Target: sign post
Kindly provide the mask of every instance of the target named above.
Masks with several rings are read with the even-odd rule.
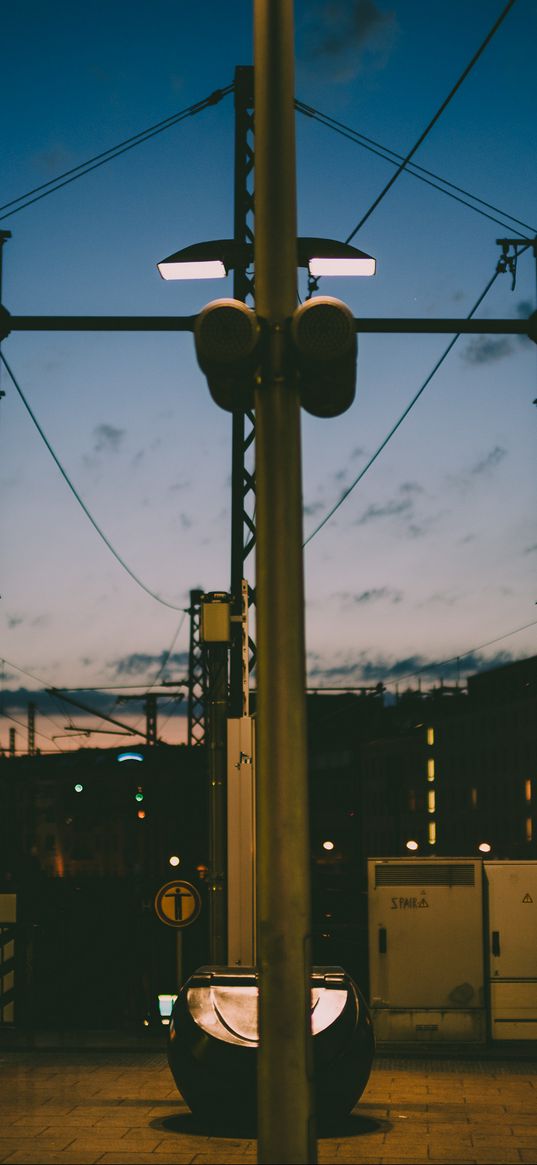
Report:
[[[190,883],[180,880],[173,880],[163,885],[158,891],[155,897],[154,905],[157,916],[164,924],[176,929],[176,951],[177,983],[179,990],[182,983],[182,930],[196,920],[200,913],[202,904],[200,895],[196,887]]]

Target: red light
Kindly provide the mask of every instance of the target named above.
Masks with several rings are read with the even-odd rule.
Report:
[[[138,819],[145,819],[146,815],[146,814],[145,810],[138,810],[137,815]]]

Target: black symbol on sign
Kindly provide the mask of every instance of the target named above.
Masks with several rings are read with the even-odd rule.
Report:
[[[189,891],[181,890],[180,888],[176,888],[168,892],[162,897],[167,898],[174,898],[174,907],[175,921],[184,921],[183,912],[183,899],[188,898],[189,900],[192,896]]]
[[[424,907],[428,908],[429,904],[425,898],[423,898],[419,900],[418,904],[418,908],[424,908]]]
[[[528,891],[522,900],[523,903],[533,903],[533,899]]]

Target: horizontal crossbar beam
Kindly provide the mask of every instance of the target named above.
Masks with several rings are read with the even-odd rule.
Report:
[[[15,331],[70,331],[167,332],[194,331],[196,316],[57,316],[11,315],[0,308],[0,339]],[[385,317],[371,318],[366,317],[354,319],[357,333],[400,333],[505,334],[528,335],[537,341],[537,312],[527,319],[493,319]]]

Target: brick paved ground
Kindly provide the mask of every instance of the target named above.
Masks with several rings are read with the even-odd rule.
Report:
[[[28,1165],[91,1165],[177,1165],[189,1162],[199,1165],[230,1165],[256,1161],[256,1142],[252,1136],[222,1135],[198,1126],[176,1091],[162,1052],[88,1052],[0,1052],[0,1161]],[[319,1162],[409,1165],[428,1162],[477,1163],[537,1163],[537,1063],[513,1061],[411,1060],[378,1058],[366,1091],[354,1114],[319,1139]]]

